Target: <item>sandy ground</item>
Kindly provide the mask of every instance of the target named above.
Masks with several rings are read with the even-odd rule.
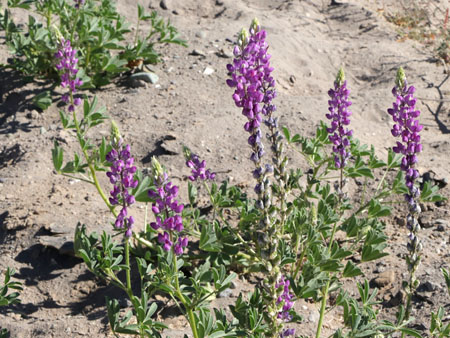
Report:
[[[376,147],[378,154],[384,158],[394,141],[390,134],[391,119],[386,111],[392,104],[391,90],[397,68],[403,65],[410,83],[416,85],[421,122],[425,127],[422,133],[424,150],[419,159],[420,173],[432,171],[438,179],[449,179],[450,151],[450,78],[428,48],[412,40],[400,40],[395,27],[383,18],[382,9],[389,9],[394,1],[370,1],[343,1],[343,6],[328,6],[328,1],[260,0],[224,1],[166,0],[167,10],[160,9],[159,1],[139,2],[170,19],[189,43],[189,47],[163,46],[163,62],[151,68],[160,76],[158,84],[137,88],[112,84],[95,93],[112,118],[117,121],[140,166],[148,168],[151,156],[157,155],[170,171],[176,183],[186,188],[184,177],[188,173],[181,151],[183,143],[207,160],[209,167],[219,172],[218,180],[230,179],[234,183],[250,184],[251,179],[243,117],[231,99],[232,91],[226,85],[226,68],[237,32],[257,16],[267,33],[279,96],[275,99],[281,124],[289,127],[292,132],[310,136],[327,110],[327,93],[340,66],[345,68],[353,104],[352,127],[357,138]],[[85,223],[90,230],[101,230],[112,220],[95,191],[81,182],[55,175],[51,160],[51,148],[55,138],[69,150],[78,149],[71,134],[61,129],[56,102],[43,113],[33,111],[29,99],[43,88],[39,83],[26,84],[15,74],[0,68],[0,269],[13,266],[17,272],[14,277],[25,285],[21,304],[11,307],[15,311],[0,310],[0,327],[10,328],[13,337],[110,337],[104,304],[105,295],[123,297],[115,289],[94,278],[79,260],[49,245],[56,227],[62,228],[65,241],[70,241],[77,222]],[[426,214],[430,226],[422,231],[425,253],[418,274],[422,282],[430,281],[435,289],[419,293],[416,302],[419,330],[429,326],[430,311],[449,303],[439,269],[450,266],[450,217],[448,203],[427,206]],[[382,312],[389,317],[395,310],[392,305],[406,270],[404,260],[397,258],[405,253],[406,230],[401,222],[406,212],[399,207],[394,217],[387,219],[390,255],[381,262],[365,265],[364,270],[368,279],[384,273],[394,278],[379,294]],[[187,322],[171,309],[158,314],[169,326],[167,337],[184,337]],[[312,337],[318,318],[315,305],[299,300],[295,308],[306,318],[301,333]],[[217,299],[213,306],[221,306],[234,301],[238,294],[253,289],[250,282],[239,280],[229,299]],[[118,10],[135,24],[135,0],[119,1]],[[340,326],[339,313],[335,311],[326,318],[324,337]],[[8,52],[4,45],[0,43],[0,63],[7,62]],[[134,213],[139,221],[143,218],[143,209],[135,208]],[[450,5],[447,0],[435,1],[441,9]],[[305,167],[300,159],[293,157],[291,163]],[[208,66],[215,71],[209,75],[203,73]],[[98,135],[108,136],[107,126]],[[450,197],[448,185],[442,193]],[[195,48],[201,55],[192,55]]]

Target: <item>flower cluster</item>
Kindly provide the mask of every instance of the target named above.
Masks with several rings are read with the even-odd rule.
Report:
[[[350,154],[346,148],[351,144],[349,139],[352,135],[353,131],[346,128],[350,123],[350,117],[352,113],[347,108],[352,104],[348,99],[350,91],[347,87],[347,83],[344,79],[344,73],[342,67],[338,73],[336,80],[334,84],[334,89],[330,89],[328,93],[331,99],[328,101],[329,107],[329,113],[325,115],[331,122],[331,127],[326,129],[329,134],[329,139],[333,146],[333,151],[335,155],[335,164],[336,168],[342,168],[345,166]]]
[[[269,116],[276,108],[271,102],[276,97],[275,82],[271,74],[273,70],[269,61],[271,56],[267,53],[268,45],[265,40],[267,32],[261,29],[258,22],[254,20],[250,29],[250,36],[244,29],[240,35],[238,44],[234,49],[235,58],[232,64],[227,64],[227,69],[232,75],[231,79],[227,79],[227,83],[231,88],[236,88],[232,97],[237,107],[242,108],[242,113],[249,120],[245,123],[244,128],[250,135],[248,139],[248,143],[252,148],[252,153],[250,159],[257,165],[253,175],[258,178],[264,173],[264,169],[260,162],[261,157],[264,155],[264,147],[262,143],[262,135],[260,126],[264,116]],[[274,123],[272,119],[270,122]]]
[[[150,198],[154,199],[156,201],[152,205],[152,210],[155,216],[155,222],[150,223],[150,225],[154,230],[163,229],[164,232],[158,234],[158,241],[162,244],[165,251],[169,251],[173,245],[176,256],[183,254],[183,250],[188,244],[188,239],[179,235],[184,229],[181,215],[184,205],[180,203],[176,199],[179,190],[178,186],[172,184],[168,179],[167,173],[163,172],[158,162],[156,166],[161,169],[155,170],[154,183],[157,191],[149,190],[148,194]],[[178,234],[178,239],[174,246],[174,235]],[[152,159],[155,168],[156,159]]]
[[[192,170],[192,175],[188,177],[191,181],[196,181],[199,179],[203,181],[206,180],[212,180],[215,178],[216,174],[209,169],[206,169],[206,164],[205,160],[200,161],[199,157],[195,154],[191,153],[189,156],[189,158],[186,163],[187,167],[191,168]]]
[[[289,312],[293,306],[294,302],[292,301],[293,297],[289,289],[290,285],[290,281],[281,276],[280,280],[275,284],[276,289],[282,289],[282,293],[277,299],[276,304],[278,305],[282,304],[282,310],[278,314],[278,318],[286,322],[290,321],[292,319],[292,315]],[[280,335],[280,337],[287,337],[295,334],[295,329],[285,329]]]
[[[409,189],[409,193],[406,198],[413,212],[417,212],[419,207],[415,200],[420,195],[420,191],[414,184],[415,180],[420,176],[418,170],[414,168],[417,161],[417,153],[422,152],[422,144],[420,144],[420,131],[424,128],[419,123],[418,118],[421,112],[415,109],[416,100],[413,96],[415,89],[412,85],[408,87],[402,69],[399,76],[402,80],[398,80],[396,85],[393,89],[392,92],[396,99],[392,108],[388,109],[388,113],[392,116],[394,123],[391,132],[394,137],[401,137],[401,142],[397,140],[397,145],[393,147],[393,151],[403,155],[401,166],[401,170],[405,171],[406,179],[406,185]]]
[[[109,200],[112,206],[121,205],[122,208],[117,217],[115,223],[115,227],[119,229],[126,228],[125,237],[131,237],[134,220],[133,216],[128,216],[127,208],[135,202],[135,197],[131,194],[129,190],[137,187],[138,181],[134,179],[134,173],[136,172],[136,168],[133,164],[135,159],[131,156],[130,149],[130,145],[123,146],[122,139],[117,142],[113,142],[113,149],[106,155],[106,160],[112,164],[111,168],[107,175],[114,186],[112,191],[110,191],[110,196]]]
[[[81,104],[81,98],[73,98],[73,94],[76,93],[77,88],[83,84],[82,80],[76,77],[78,70],[76,66],[78,62],[78,58],[76,58],[76,50],[72,48],[70,40],[65,40],[63,37],[60,41],[58,51],[54,55],[57,61],[56,68],[58,71],[62,71],[61,78],[61,86],[64,88],[69,88],[70,94],[64,94],[62,97],[62,101],[66,103],[70,103],[68,110],[71,112],[73,112],[76,106]],[[69,101],[74,100],[71,102]]]

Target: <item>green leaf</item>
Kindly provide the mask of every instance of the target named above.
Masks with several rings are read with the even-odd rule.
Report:
[[[438,193],[439,187],[436,185],[431,185],[433,184],[429,181],[428,181],[424,183],[421,193],[420,198],[421,202],[436,202],[441,201],[445,199],[443,196]]]
[[[50,91],[46,91],[42,92],[33,97],[32,102],[35,106],[42,110],[46,110],[52,103],[52,100]]]
[[[418,338],[422,338],[421,334],[417,331],[416,330],[404,327],[402,327],[401,329],[400,327],[400,331],[405,334],[411,336]]]
[[[223,246],[221,242],[218,241],[215,229],[212,223],[207,223],[202,227],[201,232],[199,247],[202,250],[210,252],[220,252]]]
[[[347,263],[344,269],[343,273],[343,277],[349,278],[347,277],[353,277],[358,276],[363,274],[360,268],[355,265],[352,261],[347,261]]]
[[[132,190],[132,195],[134,195],[137,202],[151,202],[154,200],[149,197],[148,192],[153,186],[152,180],[148,176],[144,176],[142,172],[143,171],[138,170],[135,174],[135,179],[139,180],[138,181],[138,186]]]
[[[56,140],[54,142],[54,147],[52,150],[52,157],[54,168],[57,172],[60,172],[62,166],[63,160],[63,150],[58,144]]]
[[[291,143],[291,140],[290,133],[287,127],[284,126],[283,125],[282,130],[287,142],[290,143]]]

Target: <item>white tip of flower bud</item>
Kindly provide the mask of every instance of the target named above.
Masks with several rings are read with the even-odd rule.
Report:
[[[118,144],[121,138],[120,132],[117,123],[113,120],[111,120],[111,137],[112,141],[114,144]]]
[[[405,86],[406,80],[406,76],[404,71],[402,67],[400,67],[397,72],[395,83],[398,88],[403,89]]]
[[[238,36],[238,43],[241,47],[242,46],[248,43],[249,34],[248,32],[244,27],[240,32]]]
[[[254,18],[251,23],[250,29],[254,32],[258,32],[259,30],[260,24],[258,19],[256,18]]]
[[[155,177],[161,177],[164,173],[163,169],[161,165],[156,158],[157,157],[152,157],[151,161],[152,165],[153,173]]]
[[[337,74],[336,79],[336,83],[339,85],[337,86],[341,86],[345,80],[345,75],[344,71],[342,67],[341,66]]]

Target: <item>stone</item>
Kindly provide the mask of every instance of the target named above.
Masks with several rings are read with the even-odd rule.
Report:
[[[438,288],[439,287],[435,284],[429,281],[427,281],[425,282],[420,284],[417,290],[419,291],[417,292],[432,292],[437,290]]]
[[[232,292],[231,288],[228,288],[219,293],[217,297],[220,298],[228,298],[232,296]]]
[[[190,54],[190,55],[195,56],[203,56],[203,57],[207,55],[202,51],[197,49],[194,49]]]
[[[377,287],[381,287],[380,288],[388,286],[392,284],[395,280],[395,276],[394,271],[390,270],[386,270],[388,271],[381,272],[377,277],[373,278],[371,282]]]
[[[26,116],[27,118],[32,119],[37,119],[41,116],[40,115],[36,110],[32,110],[30,111],[26,114]]]
[[[196,32],[195,36],[202,39],[206,38],[207,34],[205,31],[199,31],[197,32]]]
[[[317,311],[311,311],[311,312],[308,317],[308,321],[311,323],[317,323],[319,319],[320,315],[319,317],[319,312]]]
[[[52,234],[56,235],[71,234],[73,233],[73,229],[69,229],[67,226],[60,224],[55,223],[52,223],[44,225],[44,229],[48,231]]]
[[[46,247],[50,247],[54,248],[59,251],[60,254],[65,255],[75,256],[74,246],[73,241],[72,241],[68,239],[72,237],[64,236],[40,236],[39,239],[39,243],[44,246]]]
[[[45,128],[45,127],[42,126],[40,129],[40,134],[42,135],[48,132],[47,131]]]
[[[160,77],[156,74],[152,72],[137,72],[139,73],[132,74],[130,77],[131,80],[140,80],[148,83],[155,84],[158,82],[159,78]]]
[[[207,76],[212,74],[216,71],[214,69],[208,66],[204,69],[203,74],[203,75]]]
[[[160,3],[160,7],[164,10],[168,10],[167,4],[165,0],[161,0]]]
[[[216,51],[216,55],[219,57],[226,58],[232,58],[233,56],[233,54],[230,50],[226,49],[222,49],[224,48],[220,49],[217,53]]]
[[[433,227],[434,223],[433,219],[433,215],[431,214],[426,213],[422,213],[419,217],[418,221],[422,228],[429,228]]]

